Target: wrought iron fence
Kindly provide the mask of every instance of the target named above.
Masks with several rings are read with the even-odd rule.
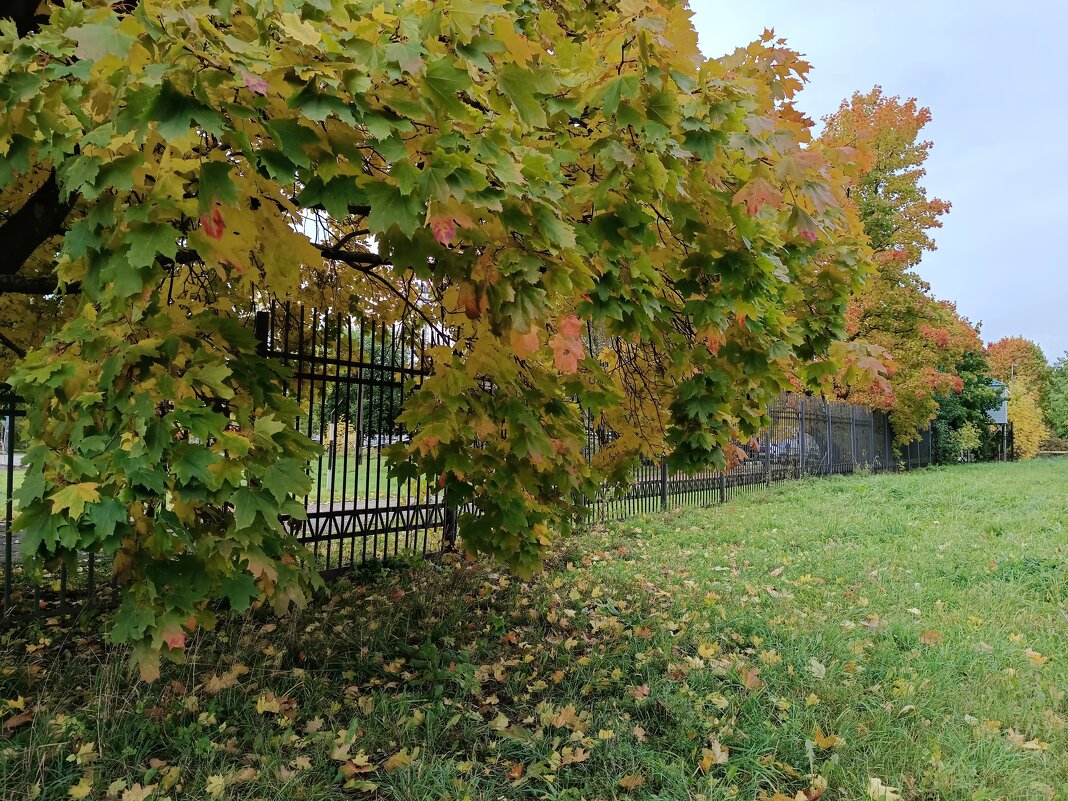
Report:
[[[404,401],[430,372],[430,349],[449,342],[423,323],[393,324],[294,305],[276,304],[252,316],[262,356],[282,362],[292,374],[284,388],[300,409],[295,425],[324,448],[322,455],[310,465],[311,490],[304,499],[308,519],[284,521],[296,538],[308,546],[317,568],[330,578],[370,560],[384,560],[402,553],[436,553],[455,544],[455,510],[450,510],[443,489],[423,479],[401,482],[389,476],[383,450],[409,436],[398,416]],[[930,431],[895,458],[888,419],[881,412],[813,397],[782,395],[769,410],[771,426],[753,441],[738,444],[748,457],[730,470],[686,475],[671,473],[665,465],[647,461],[639,466],[629,487],[621,492],[607,486],[586,504],[590,520],[606,520],[686,506],[713,505],[744,493],[808,476],[917,468],[932,463]],[[88,554],[46,576],[44,585],[32,585],[19,573],[19,535],[11,526],[16,509],[14,492],[21,481],[22,404],[10,392],[0,392],[0,421],[4,430],[1,481],[3,520],[4,619],[13,611],[32,611],[47,615],[73,612],[84,602],[106,601],[114,589],[106,577],[97,576],[96,555]],[[586,456],[591,459],[613,435],[588,418]]]

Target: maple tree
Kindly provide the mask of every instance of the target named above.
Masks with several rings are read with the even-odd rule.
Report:
[[[1050,366],[1040,346],[1024,337],[1014,336],[1001,339],[986,345],[986,355],[993,376],[1006,383],[1019,379],[1037,396],[1042,397],[1046,392],[1050,376]]]
[[[1009,388],[1009,420],[1013,423],[1017,455],[1022,458],[1032,458],[1037,454],[1040,444],[1051,435],[1051,427],[1056,430],[1056,422],[1050,406],[1053,372],[1040,346],[1024,337],[1014,336],[1000,339],[987,345],[986,354],[994,377],[1006,383]]]
[[[919,137],[931,118],[931,110],[919,106],[916,100],[885,96],[879,86],[866,93],[856,93],[826,120],[821,139],[830,146],[857,145],[866,156],[861,174],[849,190],[874,252],[874,268],[861,290],[851,298],[847,315],[849,339],[874,344],[886,350],[892,367],[888,384],[865,389],[845,388],[839,393],[849,400],[888,410],[898,446],[913,441],[935,416],[939,398],[961,390],[963,384],[955,369],[966,353],[982,349],[977,330],[949,303],[937,300],[916,270],[924,253],[936,248],[930,232],[941,227],[941,218],[950,210],[950,203],[929,197],[921,182],[932,143]]]
[[[211,601],[223,597],[240,610],[264,595],[279,609],[304,602],[314,580],[278,515],[299,516],[313,444],[291,425],[297,410],[281,390],[284,368],[257,356],[246,310],[271,298],[300,298],[389,321],[414,316],[445,330],[447,344],[431,350],[432,372],[399,415],[412,437],[392,449],[395,474],[450,483],[450,502],[472,509],[459,518],[464,548],[497,555],[523,575],[535,569],[579,494],[625,477],[641,456],[665,457],[681,471],[724,466],[767,421],[768,402],[792,380],[824,386],[845,364],[851,377],[874,369],[866,346],[843,342],[842,312],[868,257],[862,230],[844,198],[857,155],[850,145],[813,141],[810,122],[792,105],[809,66],[771,34],[721,59],[702,59],[685,2],[565,0],[539,5],[491,0],[323,0],[142,3],[15,3],[0,26],[0,245],[5,253],[0,292],[37,294],[63,309],[11,375],[32,409],[19,526],[32,567],[94,549],[110,555],[124,597],[111,636],[132,644],[144,676],[156,675],[159,655],[181,660],[188,632],[214,623]],[[622,434],[589,466],[582,457],[584,431],[577,404]],[[621,424],[638,409],[648,421],[640,429]]]

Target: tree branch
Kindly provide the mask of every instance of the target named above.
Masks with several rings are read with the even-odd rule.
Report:
[[[39,247],[53,237],[63,233],[63,224],[73,205],[73,199],[62,201],[54,169],[46,180],[21,207],[0,226],[0,254],[4,255],[0,263],[0,274],[13,276]]]

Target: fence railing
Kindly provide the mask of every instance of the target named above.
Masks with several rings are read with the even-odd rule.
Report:
[[[393,324],[277,303],[254,316],[261,356],[281,361],[292,373],[284,389],[301,409],[295,425],[324,448],[321,456],[309,466],[312,489],[304,499],[308,520],[286,522],[294,536],[308,547],[317,568],[330,578],[368,561],[387,559],[402,553],[436,553],[455,544],[455,513],[449,509],[443,489],[422,479],[400,482],[388,475],[384,451],[390,444],[406,440],[409,434],[397,418],[404,401],[430,371],[429,349],[446,341],[423,325]],[[591,520],[607,520],[678,507],[720,504],[736,495],[807,476],[917,468],[932,463],[932,443],[929,431],[895,458],[889,422],[883,413],[844,403],[784,394],[768,409],[772,425],[754,440],[739,445],[748,457],[730,470],[687,475],[671,473],[665,465],[647,462],[636,469],[633,482],[623,492],[607,487],[585,503]],[[3,617],[26,610],[46,615],[72,612],[85,602],[106,601],[113,589],[108,576],[98,576],[95,554],[85,554],[71,571],[62,566],[41,585],[32,586],[21,576],[18,532],[13,531],[14,493],[21,481],[21,402],[10,393],[0,393],[0,421],[4,432],[0,479],[2,498]],[[588,421],[586,456],[591,459],[613,434]]]

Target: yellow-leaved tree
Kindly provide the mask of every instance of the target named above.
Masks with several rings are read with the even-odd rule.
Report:
[[[1041,444],[1050,436],[1036,390],[1022,377],[1007,382],[1008,404],[1008,418],[1013,427],[1015,453],[1018,459],[1032,459],[1038,454]]]

